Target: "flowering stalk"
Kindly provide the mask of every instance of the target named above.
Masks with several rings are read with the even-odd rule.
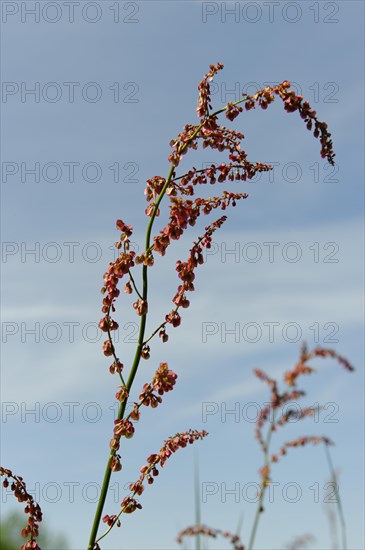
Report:
[[[113,356],[114,361],[110,368],[111,373],[118,373],[122,382],[121,390],[117,394],[120,404],[100,496],[89,540],[88,550],[95,550],[97,534],[103,511],[112,472],[122,469],[118,453],[121,436],[131,437],[135,431],[130,419],[124,418],[126,406],[141,359],[148,359],[150,355],[149,341],[158,333],[164,343],[168,340],[166,328],[170,323],[174,328],[181,324],[179,309],[189,307],[190,303],[186,296],[187,292],[194,291],[195,268],[203,262],[203,248],[210,248],[213,232],[220,228],[228,217],[222,216],[205,228],[205,233],[194,243],[187,262],[177,261],[176,268],[181,282],[173,299],[175,308],[165,316],[165,320],[145,339],[146,323],[148,312],[148,268],[154,265],[154,252],[164,256],[171,241],[179,239],[188,226],[194,226],[200,214],[207,215],[216,209],[226,210],[229,205],[235,206],[238,200],[247,199],[247,193],[235,193],[224,191],[222,195],[206,199],[202,198],[190,199],[195,193],[195,188],[200,184],[252,179],[256,173],[273,169],[269,164],[248,162],[246,153],[240,148],[243,135],[218,124],[218,115],[225,113],[226,118],[232,121],[243,111],[240,103],[245,103],[245,110],[251,110],[257,105],[264,109],[278,96],[284,103],[284,109],[288,112],[299,111],[308,129],[313,131],[315,137],[320,137],[322,158],[327,158],[330,164],[334,164],[334,154],[327,125],[319,121],[307,102],[290,90],[290,84],[286,81],[274,87],[267,87],[252,96],[244,95],[242,99],[212,113],[210,101],[210,82],[223,65],[219,63],[212,66],[199,85],[199,95],[197,113],[200,120],[198,125],[186,125],[176,139],[171,141],[172,152],[168,158],[171,166],[166,179],[156,176],[147,181],[146,197],[149,204],[145,213],[150,218],[146,231],[144,252],[138,256],[131,250],[129,238],[133,230],[121,220],[117,220],[117,227],[121,232],[120,242],[116,243],[116,247],[123,250],[119,258],[109,266],[104,278],[102,311],[105,315],[98,325],[109,336],[103,346],[104,355]],[[138,297],[133,306],[140,319],[138,342],[133,361],[126,384],[121,373],[124,367],[117,357],[111,334],[119,326],[110,316],[115,310],[115,302],[120,292],[117,287],[120,279],[126,275],[130,277],[124,289],[129,294],[135,290]],[[198,170],[194,167],[181,176],[176,176],[176,170],[189,148],[197,150],[199,141],[205,147],[229,152],[229,163]],[[170,200],[170,221],[151,242],[154,223],[160,212],[160,205],[166,194]],[[142,293],[138,290],[131,271],[135,264],[142,264]],[[139,403],[135,412],[139,416]]]
[[[121,457],[118,453],[122,436],[128,439],[133,436],[135,430],[133,422],[139,419],[142,405],[155,408],[161,401],[161,396],[173,388],[177,375],[161,362],[151,383],[145,384],[132,412],[125,417],[127,404],[141,360],[150,358],[150,342],[157,333],[164,343],[168,340],[167,326],[178,327],[181,323],[180,310],[189,307],[188,292],[194,291],[195,269],[204,262],[203,249],[211,247],[213,233],[221,227],[228,217],[223,215],[205,227],[205,232],[192,246],[187,262],[177,261],[176,269],[180,283],[172,300],[174,307],[149,337],[145,337],[149,306],[148,285],[148,269],[153,266],[155,253],[163,256],[173,240],[178,240],[188,228],[194,226],[201,215],[208,215],[217,209],[224,211],[248,197],[247,193],[236,193],[224,190],[221,195],[205,198],[199,197],[193,198],[200,185],[252,180],[256,173],[272,170],[272,166],[261,162],[251,163],[241,145],[243,134],[218,124],[218,116],[224,113],[227,120],[232,121],[243,112],[243,103],[246,111],[259,107],[265,110],[277,97],[283,101],[285,111],[289,113],[297,111],[309,130],[321,142],[321,156],[333,165],[335,156],[326,123],[319,121],[315,112],[303,98],[290,89],[290,83],[286,81],[272,87],[266,87],[251,96],[246,94],[239,100],[212,113],[210,82],[223,67],[221,63],[211,66],[198,87],[199,92],[197,112],[199,123],[195,125],[187,124],[177,138],[170,142],[171,152],[168,158],[170,165],[167,177],[155,176],[148,180],[145,192],[148,206],[145,212],[149,219],[146,230],[144,251],[137,256],[130,246],[130,238],[134,228],[117,219],[116,225],[120,233],[120,239],[115,245],[121,252],[117,259],[110,263],[104,276],[102,317],[98,326],[107,336],[103,346],[103,352],[106,357],[113,357],[113,362],[109,368],[110,374],[118,374],[121,384],[116,395],[119,405],[102,485],[88,544],[88,550],[95,550],[99,548],[97,536],[112,473],[122,469]],[[116,300],[120,296],[119,281],[125,277],[129,278],[123,290],[128,294],[135,292],[138,299],[132,304],[136,314],[140,317],[138,340],[133,361],[126,379],[123,374],[124,365],[119,358],[113,340],[112,332],[118,329],[118,324],[114,318]],[[228,153],[227,163],[215,164],[201,170],[193,167],[180,176],[175,172],[189,149],[197,150],[199,143],[205,148]],[[157,235],[152,236],[155,220],[159,216],[161,203],[167,196],[170,202],[168,223]],[[169,440],[167,452],[171,454],[177,439],[178,446],[188,438],[192,442],[207,434],[190,430]],[[128,513],[140,507],[131,495],[131,501],[122,501],[120,513],[105,517],[118,519],[111,521],[110,529],[118,523],[121,512]],[[134,267],[142,263],[142,288],[140,292],[132,272]],[[31,545],[36,534],[31,533]]]
[[[132,493],[122,501],[122,508],[118,514],[111,516],[107,515],[103,517],[103,522],[109,524],[109,529],[103,535],[98,538],[97,543],[108,534],[115,524],[120,526],[119,518],[122,513],[131,513],[138,509],[143,508],[134,497],[142,494],[145,488],[144,483],[153,484],[155,477],[160,475],[157,466],[164,467],[168,458],[180,448],[184,448],[188,443],[192,444],[197,440],[202,439],[208,435],[206,431],[189,430],[182,434],[179,433],[165,441],[164,445],[157,454],[151,454],[147,460],[147,465],[142,466],[140,469],[141,474],[138,480],[129,486]]]
[[[280,427],[285,426],[294,416],[296,420],[301,420],[309,416],[313,416],[319,408],[313,407],[307,407],[298,412],[296,408],[288,410],[284,413],[280,411],[283,405],[287,405],[291,402],[306,395],[304,391],[296,389],[297,380],[300,376],[312,374],[316,370],[308,365],[308,361],[318,357],[335,359],[340,364],[349,372],[355,370],[346,359],[331,349],[317,347],[309,351],[304,343],[299,361],[292,370],[286,372],[284,376],[285,389],[283,393],[279,393],[278,382],[257,368],[254,372],[256,376],[271,388],[271,401],[262,409],[256,424],[256,436],[264,457],[264,464],[260,470],[261,486],[257,507],[248,543],[247,550],[252,550],[253,548],[258,526],[261,515],[264,510],[263,506],[266,490],[271,482],[271,464],[278,462],[280,456],[287,455],[287,449],[306,445],[310,443],[314,445],[324,443],[328,462],[333,479],[336,481],[336,477],[328,447],[334,443],[325,436],[303,436],[284,444],[277,453],[270,456],[270,446],[273,433]],[[215,538],[219,533],[229,539],[236,550],[244,550],[244,546],[237,535],[206,527],[199,522],[195,525],[187,528],[179,533],[177,542],[182,543],[185,536],[211,536]],[[337,489],[337,498],[338,510],[341,522],[343,538],[343,548],[346,550],[345,520],[341,503]],[[267,423],[269,423],[265,439],[262,433],[262,428]],[[290,548],[298,548],[301,546],[293,545]],[[298,544],[302,542],[299,538]]]
[[[317,347],[310,351],[303,345],[299,361],[292,370],[285,372],[284,381],[286,388],[283,393],[279,393],[277,382],[269,377],[262,371],[257,369],[254,371],[257,377],[266,383],[271,389],[271,402],[262,410],[256,425],[256,436],[264,455],[264,464],[260,471],[261,481],[261,487],[258,504],[252,528],[248,546],[248,550],[253,550],[259,520],[264,509],[263,505],[265,493],[270,481],[271,463],[277,463],[280,455],[285,456],[289,448],[304,446],[310,443],[316,445],[323,442],[328,453],[328,445],[333,445],[332,441],[324,436],[304,436],[286,443],[274,454],[270,455],[270,446],[272,435],[278,428],[286,425],[294,415],[297,420],[301,420],[309,416],[313,416],[319,408],[313,407],[305,407],[298,413],[294,410],[289,410],[284,414],[280,414],[280,407],[304,396],[306,392],[296,389],[297,380],[300,376],[312,374],[316,370],[307,363],[317,357],[334,359],[349,372],[355,370],[346,359],[331,349]],[[266,422],[270,423],[265,441],[263,440],[262,429]],[[340,516],[344,523],[342,508]]]

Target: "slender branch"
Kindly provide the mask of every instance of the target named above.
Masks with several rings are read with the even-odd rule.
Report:
[[[142,296],[138,290],[136,285],[135,282],[135,281],[130,270],[128,270],[128,273],[130,277],[130,279],[132,283],[133,287],[137,294],[140,299],[142,299]]]
[[[164,327],[165,327],[168,322],[166,320],[160,324],[155,331],[151,334],[149,338],[144,341],[143,345],[145,345]],[[176,306],[174,312],[176,312],[179,310],[180,306]]]
[[[126,505],[124,505],[116,516],[113,523],[109,526],[109,528],[94,542],[100,542],[112,529],[117,522],[122,513],[124,512]],[[136,495],[136,491],[132,493],[132,498]]]
[[[269,482],[264,479],[263,481],[257,508],[251,533],[248,546],[248,550],[252,550],[254,543],[260,516],[263,511],[263,504],[267,486]],[[269,429],[267,435],[265,443],[264,462],[264,467],[269,467],[269,447],[275,423],[275,410],[273,413],[273,418]]]
[[[342,546],[343,550],[347,550],[346,524],[339,492],[338,480],[337,477],[329,449],[329,445],[325,444],[325,450],[326,456],[331,474],[333,480],[336,488],[336,502],[339,516],[341,525],[342,539]]]
[[[195,492],[195,525],[201,525],[201,517],[200,494],[200,486],[199,463],[197,453],[195,456],[194,472]],[[200,534],[197,534],[196,539],[196,550],[201,550],[201,539]]]
[[[129,268],[128,272],[130,279],[132,283],[133,287],[140,299],[142,299],[142,296],[138,290],[134,279],[130,269]],[[126,244],[125,242],[124,244],[124,252],[126,252],[127,251]]]
[[[184,175],[177,177],[171,180],[171,182],[174,182],[179,180],[182,179],[188,175],[188,173],[185,173]],[[231,169],[237,168],[243,168],[243,165],[241,164],[233,164],[231,167]],[[195,171],[196,174],[206,172],[207,168],[203,168],[205,169],[200,169]],[[215,164],[213,163],[212,163],[213,165]]]
[[[108,325],[107,332],[109,340],[111,343],[111,347],[114,360],[116,364],[118,363],[118,359],[115,352],[115,348],[113,342],[110,329]],[[123,377],[121,373],[118,369],[118,373],[122,382],[124,386],[126,385]],[[108,316],[110,312],[110,308],[109,307],[107,314]]]

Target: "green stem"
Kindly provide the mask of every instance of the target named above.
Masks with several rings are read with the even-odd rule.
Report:
[[[325,443],[325,450],[329,468],[331,472],[331,476],[336,487],[336,495],[337,499],[336,502],[341,525],[342,537],[342,546],[343,550],[347,550],[346,525],[341,501],[339,492],[338,481],[336,473],[333,464],[331,456],[329,451],[328,444]]]
[[[194,482],[195,481],[195,525],[201,525],[201,517],[200,494],[200,487],[199,464],[197,454],[195,456]],[[201,538],[199,533],[196,537],[196,550],[201,550]]]
[[[261,514],[263,511],[263,505],[265,493],[266,491],[267,483],[263,482],[263,485],[261,490],[257,508],[252,528],[249,542],[248,546],[248,550],[252,550],[254,543],[258,525]],[[269,447],[271,440],[272,435],[275,421],[275,415],[269,428],[265,443],[264,464],[265,468],[269,466]]]

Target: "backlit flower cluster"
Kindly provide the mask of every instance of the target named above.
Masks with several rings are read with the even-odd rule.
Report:
[[[314,370],[313,368],[307,365],[308,361],[317,357],[326,358],[331,358],[336,360],[340,364],[348,371],[353,371],[354,369],[348,361],[348,360],[331,349],[318,347],[315,348],[309,352],[305,346],[303,346],[301,354],[300,359],[296,366],[292,370],[285,373],[284,379],[285,383],[289,386],[295,386],[297,381],[298,377],[304,374],[311,374]]]
[[[0,475],[5,477],[3,484],[4,489],[9,487],[19,502],[27,502],[24,511],[29,517],[28,518],[27,526],[21,532],[23,538],[31,537],[25,544],[21,546],[21,550],[41,550],[36,541],[39,534],[39,528],[38,524],[42,521],[42,514],[40,506],[34,501],[33,496],[28,493],[26,486],[26,484],[21,476],[14,475],[11,470],[1,467],[0,468]]]
[[[294,91],[289,89],[291,84],[287,80],[275,87],[267,87],[252,96],[246,96],[249,98],[245,105],[246,111],[254,108],[257,103],[262,109],[266,109],[268,105],[274,101],[274,94],[279,96],[283,101],[286,112],[291,113],[298,110],[301,118],[305,121],[308,130],[311,131],[314,126],[313,134],[315,138],[320,137],[321,149],[321,154],[322,158],[326,158],[331,165],[334,165],[334,160],[335,154],[333,150],[333,145],[327,124],[318,120],[316,116],[316,111],[312,110],[309,103],[303,100],[302,95],[296,95]]]
[[[132,421],[138,421],[140,418],[140,409],[142,405],[156,408],[162,401],[162,396],[166,393],[172,390],[176,382],[177,376],[173,371],[169,369],[167,363],[160,363],[159,367],[156,371],[151,383],[144,384],[142,391],[139,396],[139,403],[135,402],[133,409],[126,418],[116,419],[114,422],[113,438],[110,442],[110,447],[115,453],[119,450],[121,436],[129,439],[134,436],[135,428]],[[119,471],[122,467],[120,460],[121,457],[117,454],[114,454],[109,465],[113,471]],[[128,399],[129,393],[125,386],[120,386],[120,390],[117,392],[116,397],[120,402],[124,402]]]
[[[204,235],[198,239],[191,249],[189,259],[185,262],[177,261],[176,266],[176,271],[178,272],[178,276],[182,282],[179,286],[173,300],[177,307],[187,308],[190,303],[186,296],[186,292],[195,290],[194,284],[195,276],[194,272],[197,266],[203,264],[204,260],[203,255],[203,248],[211,249],[212,236],[214,232],[223,225],[227,218],[226,216],[223,216],[208,226],[206,226]],[[180,323],[180,317],[176,311],[172,310],[166,317],[166,321],[176,327],[176,317],[178,317]],[[238,198],[245,198],[243,195]]]
[[[304,391],[296,389],[297,380],[299,376],[313,373],[316,370],[308,364],[308,361],[318,357],[335,359],[340,364],[348,371],[353,371],[354,369],[348,361],[333,350],[325,348],[317,347],[309,351],[304,343],[302,348],[299,362],[295,365],[293,369],[288,371],[284,375],[284,381],[286,388],[283,393],[279,393],[278,382],[270,377],[261,370],[257,369],[254,372],[259,379],[263,381],[269,386],[271,393],[271,400],[261,411],[258,419],[256,423],[256,437],[266,458],[264,466],[261,468],[260,473],[264,487],[270,480],[270,462],[278,462],[280,456],[284,456],[289,448],[304,446],[308,444],[314,444],[323,443],[327,445],[333,444],[330,439],[324,436],[306,436],[295,439],[286,443],[274,454],[269,458],[269,444],[271,436],[265,439],[263,435],[263,427],[268,424],[268,433],[276,432],[277,428],[283,426],[293,419],[300,420],[313,415],[318,411],[318,407],[306,407],[298,411],[296,407],[292,409],[283,406],[299,399],[307,395]]]
[[[185,448],[186,446],[206,437],[208,434],[205,430],[199,431],[191,429],[183,433],[178,433],[165,441],[163,446],[157,454],[151,454],[147,460],[147,464],[140,468],[140,478],[129,486],[132,493],[130,496],[125,497],[121,503],[121,510],[118,515],[104,515],[103,522],[111,526],[117,523],[119,516],[123,513],[129,514],[142,507],[135,498],[136,495],[141,496],[145,488],[145,483],[153,485],[154,479],[159,473],[158,467],[164,467],[168,459],[181,448]]]
[[[318,445],[319,443],[323,443],[327,445],[335,445],[332,440],[325,436],[304,436],[288,442],[283,445],[280,449],[277,454],[271,456],[271,462],[277,462],[279,456],[283,456],[287,454],[287,449],[294,448],[307,445],[308,444]]]
[[[197,113],[199,117],[204,117],[209,116],[209,110],[213,108],[210,103],[211,99],[210,95],[211,93],[209,84],[212,80],[214,76],[218,73],[218,71],[223,69],[223,64],[217,63],[216,65],[210,64],[210,70],[204,76],[198,87],[199,93],[198,102]]]
[[[287,80],[278,85],[271,87],[266,87],[253,95],[243,94],[243,99],[238,102],[233,103],[231,102],[224,108],[226,117],[231,121],[235,119],[242,111],[240,103],[244,102],[246,111],[255,108],[256,104],[265,110],[275,99],[275,95],[279,96],[284,103],[284,109],[289,113],[299,111],[300,116],[304,121],[308,130],[313,130],[314,137],[320,138],[321,146],[321,156],[328,159],[329,163],[333,165],[335,156],[331,139],[331,135],[328,131],[327,124],[318,120],[316,116],[316,111],[312,110],[308,102],[303,100],[303,97],[290,90],[290,84]],[[207,120],[211,121],[215,117],[210,112],[211,107],[210,100],[211,91],[210,88],[210,82],[215,74],[224,67],[219,63],[216,65],[211,65],[210,70],[205,76],[199,86],[199,94],[197,112],[198,116],[203,120]]]
[[[234,103],[230,102],[222,109],[212,113],[210,81],[224,67],[221,63],[211,65],[198,87],[198,102],[197,113],[200,120],[198,125],[187,124],[179,135],[169,143],[172,149],[168,159],[172,166],[168,179],[161,176],[154,176],[148,180],[145,193],[148,204],[146,211],[152,222],[159,213],[159,205],[164,195],[168,196],[170,201],[169,223],[153,238],[153,244],[137,256],[129,248],[129,238],[132,233],[132,227],[127,225],[121,220],[117,220],[117,227],[121,232],[120,242],[115,245],[124,250],[116,261],[111,263],[104,279],[103,292],[107,294],[103,302],[104,317],[99,323],[100,329],[108,334],[108,339],[104,342],[103,351],[106,356],[114,356],[114,363],[110,368],[111,372],[121,371],[121,365],[116,355],[110,331],[116,330],[119,326],[110,316],[110,310],[114,311],[114,303],[119,293],[117,286],[120,278],[129,273],[135,263],[149,267],[154,264],[153,252],[164,256],[171,242],[180,238],[188,227],[194,226],[201,214],[208,215],[217,207],[225,211],[230,204],[234,206],[238,200],[248,197],[247,193],[236,193],[225,191],[219,196],[208,198],[186,198],[194,196],[197,185],[250,180],[259,172],[271,170],[273,166],[260,162],[250,163],[241,145],[244,135],[218,123],[218,115],[224,112],[227,119],[232,121],[243,112],[242,103],[247,111],[253,109],[257,105],[263,109],[273,102],[277,95],[284,103],[284,109],[288,112],[298,111],[309,130],[313,130],[315,137],[320,137],[322,148],[322,155],[333,165],[334,154],[327,126],[316,118],[316,112],[311,109],[309,103],[290,89],[290,84],[287,80],[273,87],[266,87],[252,95],[244,95],[242,99]],[[228,162],[212,165],[200,170],[193,167],[181,176],[177,177],[176,170],[185,154],[191,149],[197,149],[200,141],[203,149],[208,148],[222,152],[227,151],[229,158]],[[167,337],[164,325],[168,323],[175,327],[180,326],[181,318],[177,308],[189,306],[189,301],[186,297],[185,292],[192,289],[193,283],[185,280],[174,297],[174,302],[177,307],[166,316],[159,335],[166,342]],[[139,316],[145,318],[148,312],[148,304],[145,296],[139,295],[133,306]],[[187,277],[194,277],[191,267],[194,263],[190,257],[188,267],[180,261],[176,263],[180,278],[184,277],[184,271],[189,270]],[[149,359],[150,347],[142,346],[141,355],[144,359]],[[132,293],[132,279],[125,284],[125,292]]]
[[[181,544],[183,543],[183,539],[187,536],[197,536],[202,535],[216,539],[219,535],[220,536],[227,539],[233,546],[234,550],[244,550],[244,547],[241,541],[239,536],[228,531],[223,531],[219,529],[211,528],[204,525],[200,525],[198,524],[187,528],[180,532],[177,538],[177,542]]]
[[[118,286],[119,282],[129,271],[134,265],[135,252],[129,249],[129,238],[132,233],[132,227],[127,225],[121,220],[117,220],[116,225],[118,230],[121,231],[120,239],[115,245],[117,249],[123,249],[118,258],[114,262],[110,262],[109,267],[104,276],[104,285],[101,291],[104,296],[102,310],[104,316],[99,323],[99,328],[104,332],[108,334],[108,338],[103,345],[103,352],[105,356],[115,356],[115,363],[110,369],[111,372],[121,372],[123,366],[119,361],[115,355],[115,351],[111,337],[111,331],[118,330],[118,323],[110,317],[110,311],[115,312],[115,308],[114,304],[116,299],[120,293]],[[130,283],[127,284],[125,291],[130,294],[131,288]]]

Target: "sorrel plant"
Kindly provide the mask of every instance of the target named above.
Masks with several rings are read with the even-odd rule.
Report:
[[[150,358],[150,343],[156,335],[165,343],[169,338],[168,329],[181,325],[181,311],[189,306],[188,293],[194,291],[195,268],[204,263],[203,251],[210,248],[214,232],[220,228],[228,218],[222,215],[206,226],[203,234],[194,241],[187,261],[177,260],[176,269],[180,283],[172,300],[174,307],[162,319],[158,327],[146,334],[149,307],[148,274],[154,264],[156,254],[164,256],[172,241],[178,240],[189,226],[194,226],[200,215],[208,215],[217,209],[224,211],[230,206],[236,206],[237,202],[248,197],[246,192],[237,193],[225,190],[218,196],[203,199],[197,192],[200,186],[251,180],[257,173],[272,170],[271,165],[260,162],[250,162],[241,146],[244,134],[219,124],[218,119],[221,114],[231,122],[242,113],[259,107],[265,110],[277,98],[281,100],[287,113],[297,112],[303,120],[307,128],[320,141],[322,157],[334,166],[334,153],[330,134],[326,123],[319,120],[307,101],[290,89],[288,80],[272,87],[266,87],[253,95],[245,95],[238,101],[229,103],[223,108],[212,111],[210,83],[223,64],[212,65],[198,86],[199,91],[197,113],[199,120],[198,124],[187,124],[179,135],[170,142],[171,152],[168,158],[170,165],[167,177],[155,176],[148,180],[145,192],[148,205],[145,212],[148,218],[143,252],[138,255],[131,249],[132,226],[119,219],[115,224],[121,235],[115,246],[120,252],[117,259],[110,263],[104,277],[102,315],[99,326],[106,336],[102,353],[113,360],[108,369],[120,382],[116,396],[119,403],[119,410],[109,448],[104,477],[87,548],[89,550],[99,550],[100,542],[115,525],[120,526],[120,516],[142,508],[137,499],[143,492],[146,484],[152,484],[159,471],[174,452],[205,437],[206,431],[189,430],[168,438],[157,452],[149,456],[136,482],[130,485],[131,494],[123,500],[118,513],[102,516],[112,473],[122,470],[122,460],[119,451],[122,438],[129,439],[135,432],[135,422],[139,420],[143,406],[157,407],[162,401],[162,396],[173,389],[177,376],[165,362],[161,362],[152,380],[139,391],[131,413],[125,414],[141,359],[146,360]],[[127,370],[119,357],[113,338],[113,332],[119,327],[115,317],[117,299],[120,294],[120,280],[125,279],[124,292],[128,294],[135,293],[136,297],[133,307],[139,319],[139,334],[133,362]],[[38,523],[43,519],[40,509],[27,492],[23,479],[3,467],[0,474],[5,476],[5,486],[11,479],[11,487],[19,501],[27,501],[25,511],[30,517],[22,535],[29,540],[22,546],[22,550],[37,550]],[[199,145],[228,155],[227,161],[200,170],[193,167],[181,175],[178,169],[183,158],[191,149],[196,150]],[[169,201],[169,222],[158,233],[154,233],[154,226],[164,199]],[[138,265],[142,265],[141,284],[135,279]],[[101,521],[108,525],[106,531],[98,536]]]
[[[271,477],[272,465],[278,462],[280,458],[286,455],[289,449],[312,445],[324,444],[332,481],[335,487],[337,508],[342,531],[342,550],[347,548],[345,523],[337,480],[329,450],[333,443],[327,436],[301,436],[287,442],[273,453],[271,449],[273,434],[294,421],[299,421],[309,417],[315,417],[322,407],[318,405],[305,407],[298,409],[298,400],[306,396],[306,391],[297,388],[298,377],[314,373],[315,369],[309,365],[309,361],[319,358],[333,358],[349,372],[354,370],[351,364],[343,357],[331,349],[317,347],[309,351],[304,343],[299,360],[292,370],[287,371],[283,376],[284,388],[283,392],[279,392],[279,383],[261,370],[255,369],[254,374],[269,387],[271,392],[270,401],[260,411],[256,424],[256,437],[263,455],[263,464],[259,471],[260,479],[260,487],[256,512],[249,537],[247,550],[253,549],[260,517],[264,511],[264,500],[267,489],[272,481]],[[223,537],[229,540],[235,550],[245,550],[238,534],[209,527],[200,523],[188,527],[179,533],[177,542],[182,543],[186,537],[198,537],[202,536],[214,538]],[[302,541],[307,542],[307,536],[303,539],[296,539],[298,544]]]

